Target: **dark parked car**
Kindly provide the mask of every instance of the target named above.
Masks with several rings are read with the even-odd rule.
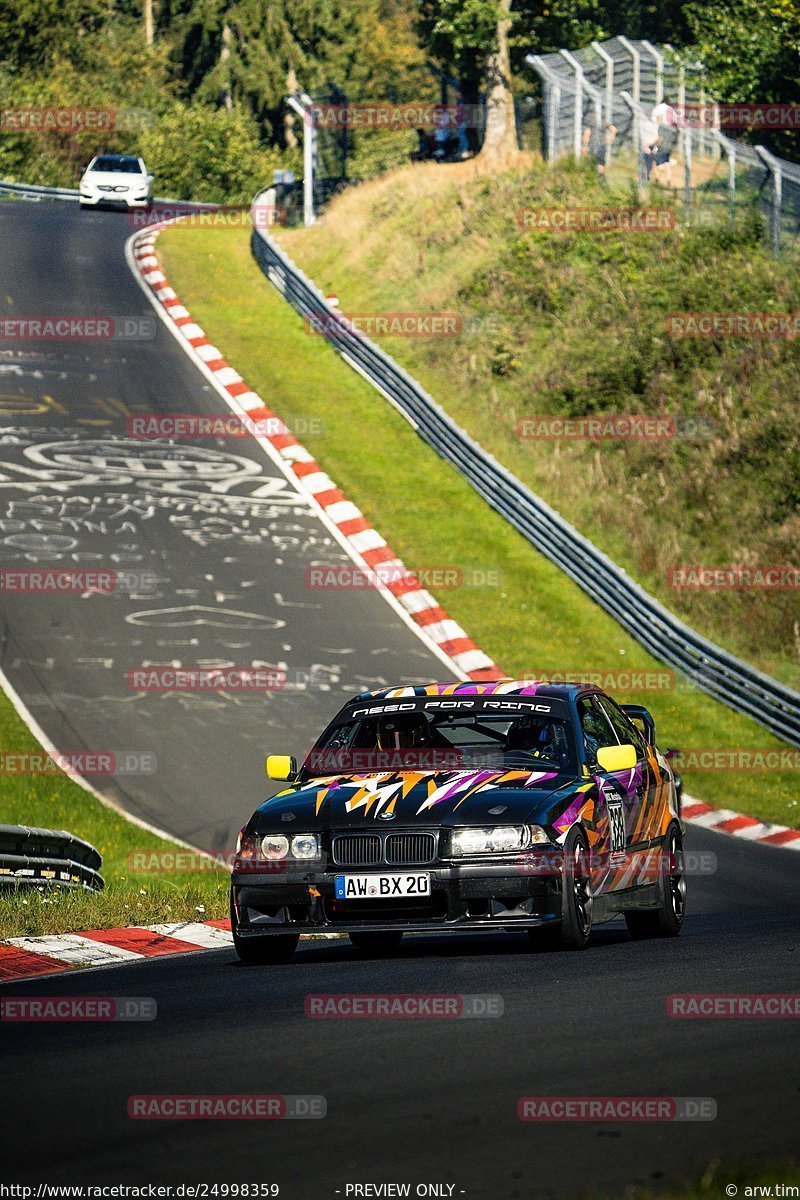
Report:
[[[354,697],[335,717],[299,769],[290,757],[269,756],[267,774],[289,785],[258,808],[240,834],[232,880],[232,927],[237,954],[247,962],[284,961],[293,955],[301,932],[343,931],[364,951],[385,952],[398,944],[404,932],[509,929],[527,930],[536,945],[586,946],[593,925],[622,913],[633,936],[678,935],[685,911],[679,789],[669,763],[656,748],[653,718],[642,706],[619,706],[600,689],[578,685],[504,681],[391,688]]]

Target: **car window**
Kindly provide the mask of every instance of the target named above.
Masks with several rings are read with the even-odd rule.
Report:
[[[608,719],[602,711],[594,702],[594,697],[584,697],[578,701],[578,712],[584,739],[587,760],[589,764],[595,764],[597,755],[597,750],[602,747],[619,745],[619,741]]]
[[[142,170],[138,160],[133,158],[126,158],[122,159],[109,156],[101,156],[96,161],[91,169],[94,171],[124,173],[127,174],[141,174]]]
[[[597,701],[608,718],[621,742],[633,744],[637,751],[639,758],[643,758],[647,755],[644,740],[634,724],[608,696],[597,697]]]

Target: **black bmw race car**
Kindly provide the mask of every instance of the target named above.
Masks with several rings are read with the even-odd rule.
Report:
[[[679,786],[668,762],[656,748],[653,718],[642,706],[620,706],[595,686],[508,681],[404,686],[359,695],[347,703],[324,732],[300,768],[287,756],[269,756],[267,774],[289,785],[258,808],[240,834],[232,877],[231,918],[235,949],[246,962],[284,962],[292,956],[301,933],[344,931],[363,952],[384,953],[398,944],[404,932],[526,929],[535,944],[585,948],[593,925],[623,914],[633,937],[679,934],[685,908]]]

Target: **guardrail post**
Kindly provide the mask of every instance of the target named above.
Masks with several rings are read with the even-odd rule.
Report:
[[[782,165],[780,160],[760,146],[756,146],[755,150],[770,172],[772,177],[772,198],[771,227],[773,254],[776,258],[780,258],[781,228],[782,191]]]

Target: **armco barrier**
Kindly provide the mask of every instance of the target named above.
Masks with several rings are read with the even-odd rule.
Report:
[[[0,193],[26,200],[56,200],[78,202],[80,193],[78,189],[62,188],[23,184],[0,180]],[[153,199],[153,204],[174,205],[188,210],[201,209],[211,209],[221,207],[210,203],[178,200],[158,197]],[[145,211],[141,209],[134,211]]]
[[[100,891],[104,886],[104,881],[100,873],[101,855],[93,846],[66,831],[35,828],[13,825],[1,825],[0,830],[0,890],[22,886],[42,888],[56,887]]]
[[[657,659],[677,669],[707,693],[736,710],[742,712],[793,745],[800,746],[800,694],[741,661],[687,627],[466,434],[404,369],[369,338],[338,331],[335,312],[323,295],[264,230],[253,229],[252,252],[262,271],[289,303],[304,317],[324,315],[324,336],[354,369],[374,385],[407,419],[421,438],[463,475],[478,493],[542,553],[559,567]]]

